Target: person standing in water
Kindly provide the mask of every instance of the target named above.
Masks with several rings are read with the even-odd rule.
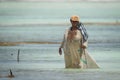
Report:
[[[64,38],[62,42],[60,47],[59,48],[59,54],[62,55],[62,47],[64,51],[65,67],[66,68],[83,68],[83,66],[80,59],[81,59],[83,54],[85,48],[86,50],[87,46],[87,43],[88,35],[85,28],[84,27],[82,23],[80,23],[79,18],[79,16],[75,15],[73,17],[72,15],[70,19],[71,25],[71,27],[65,31],[64,36]]]

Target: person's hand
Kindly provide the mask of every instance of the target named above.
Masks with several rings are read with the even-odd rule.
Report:
[[[87,47],[83,45],[80,47],[84,49]]]
[[[59,50],[59,55],[62,55],[62,51],[60,47]]]

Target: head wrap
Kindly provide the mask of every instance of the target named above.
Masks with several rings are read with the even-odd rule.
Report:
[[[71,16],[70,20],[73,21],[79,21],[79,17],[80,16],[74,15],[72,16]]]

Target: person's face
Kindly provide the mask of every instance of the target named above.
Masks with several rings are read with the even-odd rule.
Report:
[[[76,21],[71,21],[72,27],[77,27],[78,23],[80,22]]]

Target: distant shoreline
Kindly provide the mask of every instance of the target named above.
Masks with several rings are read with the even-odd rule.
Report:
[[[61,42],[47,42],[49,41],[43,42],[45,41],[41,42],[35,42],[37,41],[29,42],[30,41],[24,42],[25,41],[21,42],[0,42],[0,46],[11,46],[24,45],[25,45],[29,44],[27,45],[32,44],[34,45],[35,44],[61,44]],[[103,42],[100,41],[96,42],[90,42],[88,43],[92,44],[95,43],[93,44],[100,43],[105,43],[107,42]],[[109,41],[108,41],[107,43],[112,43]],[[114,41],[114,43],[115,43],[115,42]],[[117,41],[117,43],[118,43],[118,42]]]
[[[90,25],[120,25],[120,22],[86,22],[83,24]]]
[[[29,23],[25,24],[27,23],[19,24],[20,23],[16,24],[0,24],[0,26],[45,26],[49,25],[50,26],[67,26],[71,24],[69,23]],[[120,25],[120,22],[83,22],[84,25]]]
[[[60,42],[0,42],[0,46],[14,46],[24,44],[60,44]]]

